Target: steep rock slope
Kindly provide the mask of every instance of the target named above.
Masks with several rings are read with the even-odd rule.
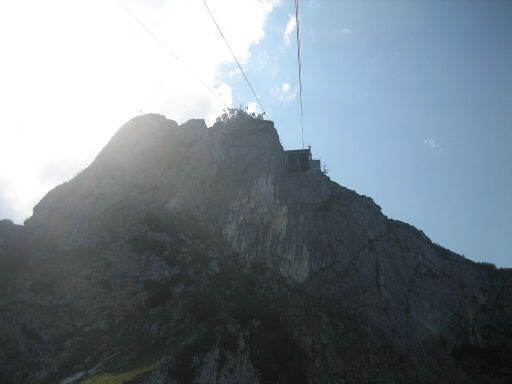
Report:
[[[380,236],[385,229],[386,221],[379,208],[371,200],[339,186],[320,173],[295,174],[287,172],[284,167],[284,154],[272,122],[240,117],[218,124],[208,129],[202,120],[192,120],[180,127],[174,122],[157,115],[132,119],[117,133],[91,166],[71,182],[63,184],[50,193],[35,207],[33,217],[27,221],[27,226],[67,247],[96,244],[109,240],[111,232],[122,229],[126,223],[151,209],[157,209],[169,212],[186,212],[201,221],[213,235],[222,238],[247,260],[260,259],[278,259],[281,270],[296,281],[303,281],[310,273],[334,262],[345,260],[365,245],[369,239]]]
[[[135,118],[123,126],[86,170],[70,181],[52,190],[34,209],[34,214],[22,227],[0,222],[0,265],[5,272],[0,299],[0,382],[123,382],[282,383],[437,382],[509,382],[512,377],[512,272],[474,263],[432,243],[420,230],[385,217],[373,200],[340,186],[321,173],[291,173],[284,168],[284,153],[272,122],[253,119],[246,115],[207,127],[202,120],[192,120],[180,126],[160,115],[146,115]]]

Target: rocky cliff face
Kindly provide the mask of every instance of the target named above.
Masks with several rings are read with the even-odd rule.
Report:
[[[181,125],[155,114],[135,118],[123,126],[86,170],[70,181],[52,190],[34,209],[34,214],[22,227],[0,221],[0,346],[0,383],[50,382],[213,383],[437,382],[504,383],[512,379],[512,272],[471,262],[431,242],[420,230],[385,217],[373,200],[340,186],[321,173],[291,173],[284,168],[284,153],[272,122],[253,119],[246,115],[207,127],[202,120],[193,120]]]

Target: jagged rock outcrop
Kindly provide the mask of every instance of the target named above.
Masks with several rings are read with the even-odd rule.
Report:
[[[247,261],[258,259],[279,259],[279,267],[288,276],[297,281],[304,281],[312,272],[338,261],[346,260],[365,245],[369,239],[380,236],[385,231],[386,219],[372,201],[333,183],[322,173],[292,174],[285,171],[284,154],[272,122],[241,117],[224,123],[218,123],[208,130],[203,120],[191,120],[180,127],[174,122],[157,115],[133,119],[118,132],[90,167],[72,181],[58,187],[35,207],[33,217],[28,220],[27,226],[67,247],[98,244],[110,240],[110,233],[125,227],[127,221],[132,220],[152,209],[174,212],[185,212],[203,222],[210,233],[223,239]]]
[[[37,382],[92,383],[106,381],[138,383],[198,382],[203,383],[283,383],[438,382],[507,383],[512,377],[512,272],[472,262],[431,242],[422,232],[409,225],[386,218],[372,200],[336,184],[322,173],[286,171],[283,152],[273,123],[242,115],[207,128],[203,120],[192,120],[182,125],[157,114],[136,117],[122,127],[88,168],[68,182],[54,189],[35,207],[33,216],[22,227],[0,221],[0,264],[2,277],[0,302],[0,382],[25,383]]]

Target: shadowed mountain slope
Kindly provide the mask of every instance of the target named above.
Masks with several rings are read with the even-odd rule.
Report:
[[[431,242],[422,232],[409,225],[385,217],[373,200],[336,184],[322,173],[286,171],[283,150],[273,123],[242,115],[207,128],[203,120],[192,120],[182,125],[159,115],[143,115],[126,122],[86,170],[45,195],[23,227],[0,221],[0,383],[92,383],[109,382],[150,383],[449,383],[508,383],[512,378],[512,272],[470,261]]]

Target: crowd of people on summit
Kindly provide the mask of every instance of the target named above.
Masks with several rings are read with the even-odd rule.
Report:
[[[222,122],[226,122],[227,120],[242,117],[251,117],[260,120],[264,120],[265,113],[261,113],[257,114],[254,112],[248,112],[248,106],[243,106],[241,105],[237,108],[228,108],[223,110],[223,114],[219,117],[217,117],[216,122],[218,123]]]

